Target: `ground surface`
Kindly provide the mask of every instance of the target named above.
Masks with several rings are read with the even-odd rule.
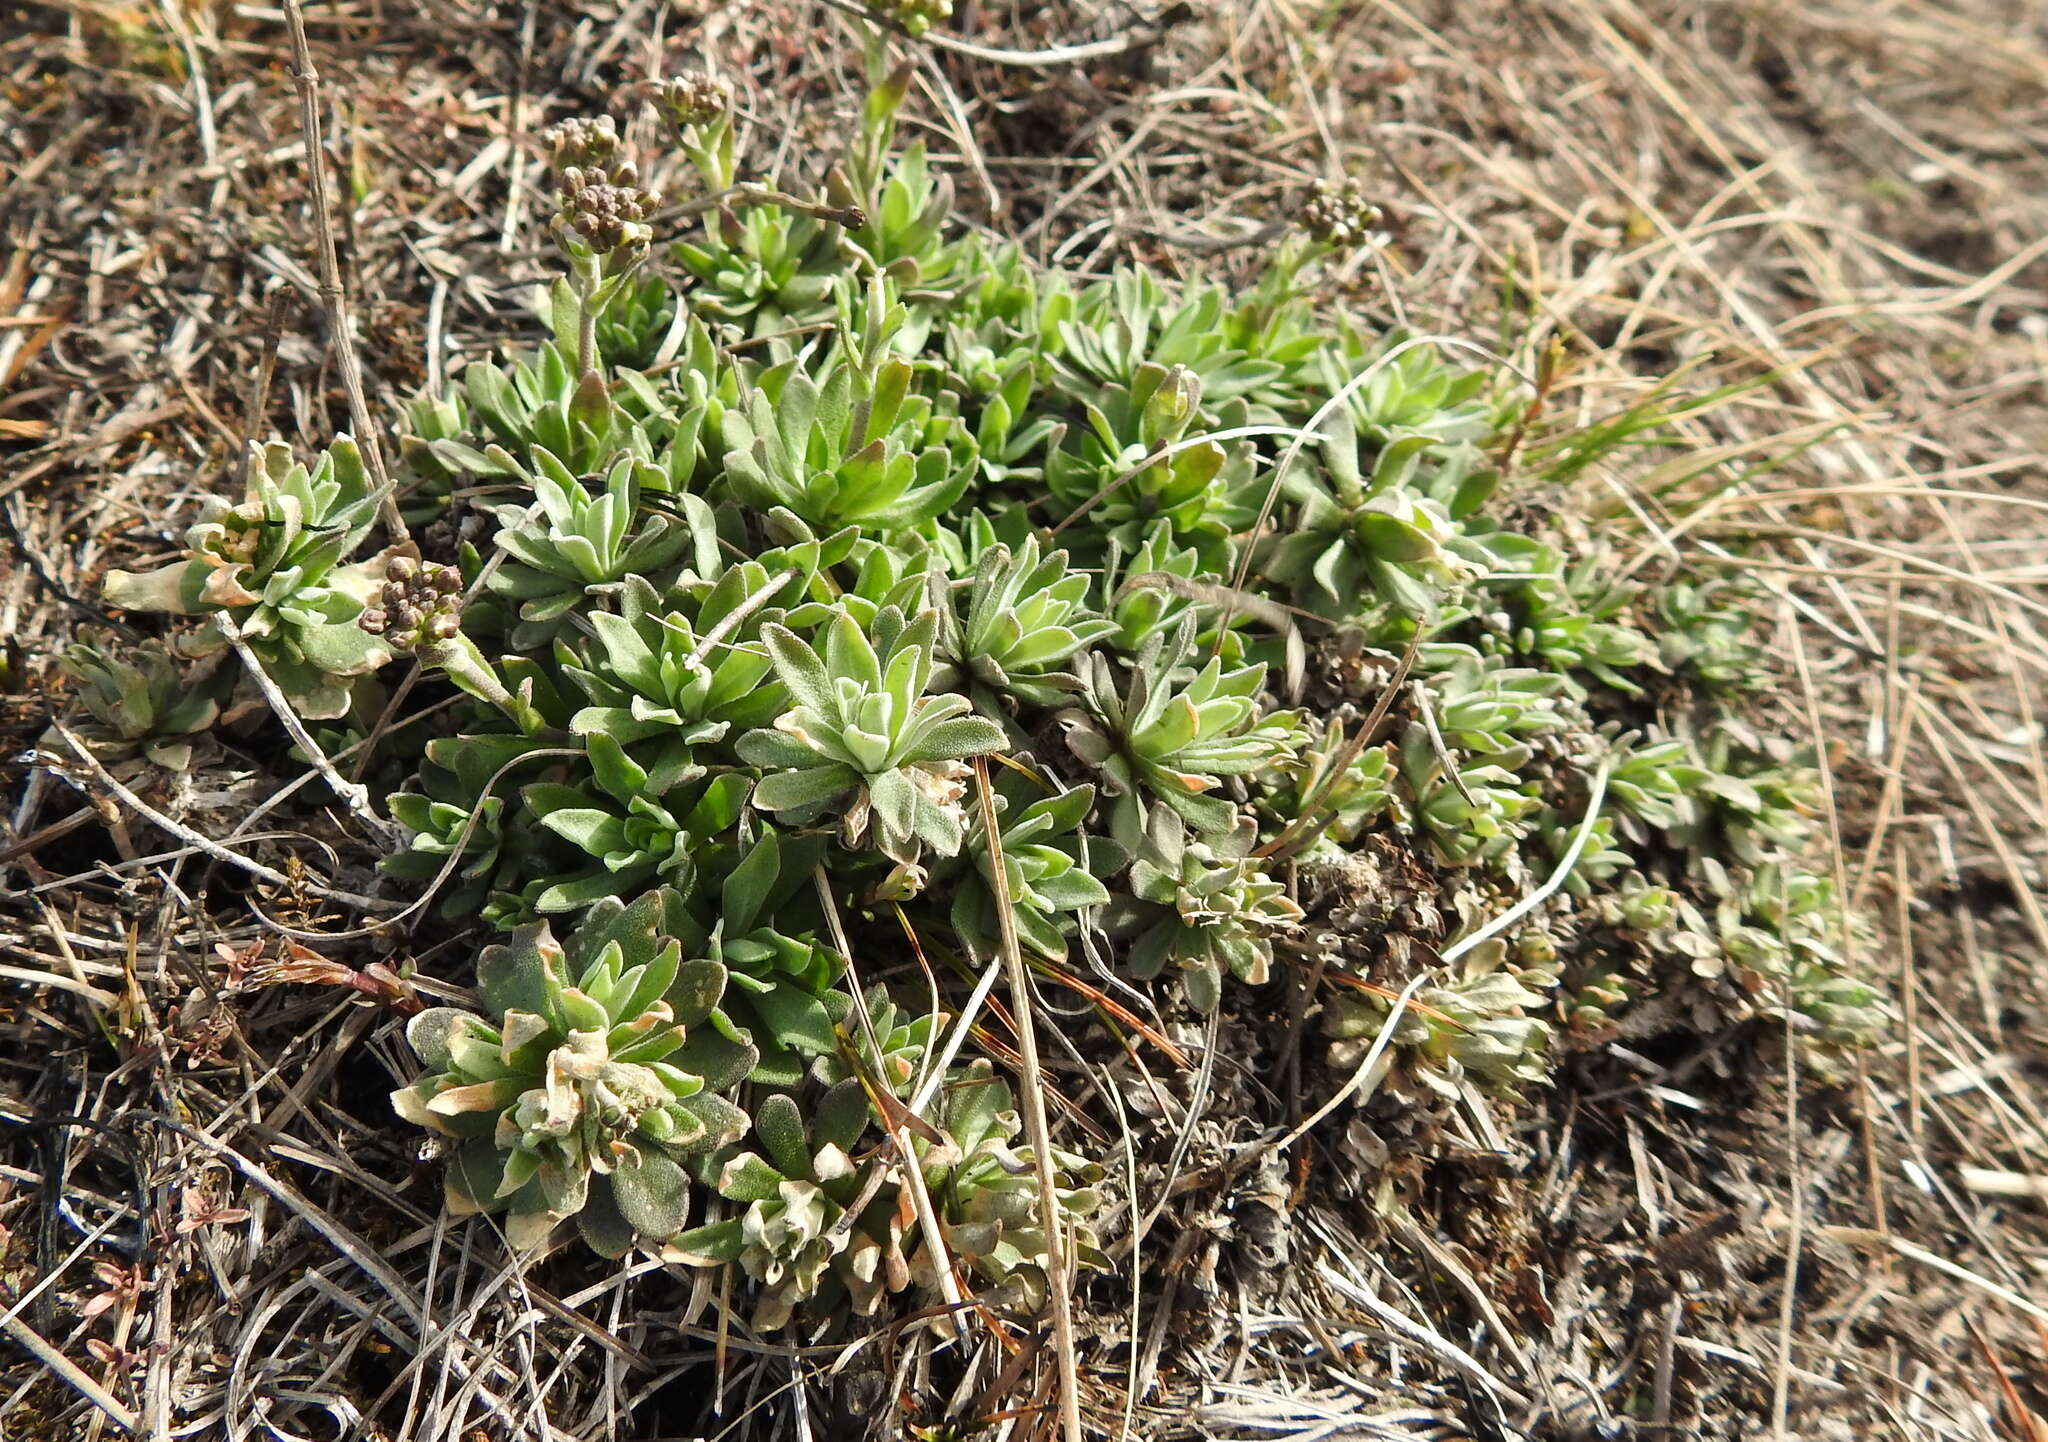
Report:
[[[1653,501],[1619,487],[1601,505],[1647,575],[1741,542],[1780,598],[1781,726],[1820,739],[1844,887],[1882,930],[1901,1021],[1861,1075],[1787,1083],[1756,1038],[1700,1038],[1592,1058],[1524,1114],[1534,1165],[1516,1176],[1442,1163],[1423,1180],[1419,1230],[1379,1232],[1327,1171],[1295,1204],[1286,1282],[1241,1263],[1227,1229],[1241,1179],[1197,1149],[1134,1315],[1114,1287],[1090,1298],[1089,1419],[1107,1435],[1511,1437],[1521,1416],[1546,1436],[2022,1438],[2048,1405],[2048,914],[2048,772],[2040,727],[2048,609],[2048,11],[2029,3],[1241,3],[1169,6],[962,3],[964,32],[1008,59],[932,54],[919,75],[931,143],[957,167],[965,209],[1086,271],[1130,254],[1189,272],[1251,273],[1265,224],[1314,176],[1356,174],[1386,210],[1392,241],[1344,297],[1374,320],[1493,338],[1512,273],[1519,359],[1563,336],[1576,360],[1562,401],[1602,415],[1680,365],[1696,388],[1775,371],[1773,384],[1695,424],[1700,444],[1771,465],[1673,528]],[[218,486],[251,434],[321,445],[347,417],[317,301],[302,142],[280,11],[175,1],[17,8],[0,31],[0,574],[12,810],[0,924],[0,1288],[13,1320],[0,1367],[0,1436],[93,1436],[92,1392],[158,1436],[534,1435],[542,1408],[566,1437],[682,1436],[697,1429],[705,1332],[662,1325],[686,1305],[675,1287],[562,1259],[520,1278],[438,1214],[438,1189],[382,1103],[399,1058],[386,1015],[209,922],[239,888],[110,800],[96,810],[26,757],[50,712],[48,652],[94,616],[99,575],[165,549],[192,491]],[[561,115],[628,109],[638,81],[706,56],[743,84],[761,155],[821,144],[849,109],[852,32],[828,4],[481,6],[323,5],[310,17],[363,363],[380,412],[518,319],[535,260],[535,130]],[[839,1435],[781,1391],[796,1357],[729,1355],[727,1421],[756,1435]],[[1397,1339],[1324,1278],[1331,1256],[1376,1257],[1425,1335]],[[244,814],[273,784],[231,742],[217,791],[159,798],[203,826]],[[863,1362],[817,1394],[883,1406],[881,1372]],[[139,1250],[131,1209],[90,1207],[91,1194],[147,1205],[155,1235]],[[1443,1342],[1467,1348],[1494,1381],[1460,1383]],[[267,899],[310,922],[311,897]]]

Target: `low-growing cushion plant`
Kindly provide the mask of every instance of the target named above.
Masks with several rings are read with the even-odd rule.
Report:
[[[498,1212],[522,1249],[572,1219],[595,1249],[726,1267],[759,1327],[829,1328],[906,1291],[991,1288],[1014,1306],[1042,1301],[1056,1205],[1073,1265],[1102,1261],[1085,1221],[1101,1201],[1102,1162],[1022,1131],[1000,1018],[950,986],[1007,956],[1097,1008],[1071,1043],[1112,1053],[1142,1012],[1281,1014],[1276,984],[1310,985],[1334,1087],[1372,1055],[1362,1094],[1421,1108],[1544,1084],[1563,1050],[1601,1045],[1647,992],[1792,1023],[1817,1063],[1873,1034],[1883,1007],[1855,970],[1858,941],[1817,853],[1811,771],[1728,711],[1767,672],[1747,597],[1728,583],[1620,586],[1597,534],[1548,523],[1605,440],[1539,424],[1514,372],[1433,341],[1332,318],[1314,297],[1324,261],[1370,239],[1371,212],[1352,191],[1319,190],[1249,291],[1132,269],[1086,281],[959,223],[944,176],[920,147],[891,155],[907,72],[879,70],[857,135],[811,199],[739,184],[730,91],[702,76],[654,87],[667,141],[648,166],[697,218],[673,227],[609,119],[572,121],[549,134],[561,273],[544,290],[540,333],[405,408],[397,510],[422,530],[366,556],[377,504],[348,437],[305,464],[275,443],[254,452],[243,499],[208,501],[180,559],[108,582],[112,602],[210,618],[176,637],[179,656],[220,651],[223,616],[289,701],[368,747],[377,793],[410,842],[383,870],[439,924],[478,926],[474,1003],[423,1012],[406,1029],[420,1072],[392,1096],[401,1116],[456,1138],[447,1191],[456,1210]],[[167,759],[227,703],[233,673],[179,699],[171,653],[75,657],[104,744]],[[1436,890],[1422,921],[1377,909],[1369,876],[1391,856]],[[404,659],[426,680],[392,692],[376,673]],[[394,746],[387,698],[416,737]],[[890,6],[905,26],[945,7]]]

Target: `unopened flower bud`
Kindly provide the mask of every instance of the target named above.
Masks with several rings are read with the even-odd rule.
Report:
[[[431,582],[434,589],[445,595],[451,595],[460,592],[463,588],[463,580],[459,571],[452,567],[436,567]]]
[[[732,106],[732,90],[728,82],[698,73],[686,73],[659,82],[655,88],[655,101],[678,128],[709,125],[725,115]]]
[[[460,620],[458,616],[445,612],[438,612],[430,618],[425,629],[428,637],[436,641],[446,641],[454,638],[460,631]]]
[[[597,252],[606,253],[616,249],[623,243],[624,229],[617,221],[594,214],[586,214],[578,217],[574,224],[574,230]]]
[[[543,133],[543,141],[548,150],[550,162],[566,179],[570,169],[604,170],[618,154],[620,140],[614,120],[609,115],[596,117],[576,117],[560,122]]]
[[[420,572],[419,562],[412,557],[400,555],[392,558],[386,563],[385,574],[387,581],[403,583],[410,583]]]
[[[371,635],[384,635],[387,629],[388,619],[386,612],[380,609],[366,609],[360,614],[358,622],[360,629]]]
[[[1352,246],[1363,242],[1382,218],[1380,210],[1366,199],[1361,183],[1354,177],[1334,186],[1319,180],[1301,207],[1299,219],[1302,226],[1314,239],[1338,246]]]
[[[381,589],[380,594],[386,608],[396,608],[405,603],[409,595],[409,587],[396,579],[385,582]]]
[[[652,230],[642,222],[660,208],[660,196],[634,185],[616,185],[601,182],[588,184],[565,198],[559,220],[575,231],[595,251],[606,254],[625,246],[651,242]]]

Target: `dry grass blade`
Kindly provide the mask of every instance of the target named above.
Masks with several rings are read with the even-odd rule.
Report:
[[[1611,772],[1610,766],[1604,762],[1595,769],[1589,789],[1585,812],[1568,848],[1551,875],[1540,885],[1476,931],[1444,948],[1440,954],[1443,962],[1448,963],[1470,952],[1507,929],[1539,907],[1565,885],[1592,837],[1600,817]]]
[[[1935,1270],[1999,1301],[2037,1322],[2048,1323],[2048,1307],[1967,1267],[1902,1238],[1861,1228],[1831,1227],[1822,1232],[1828,1239],[1849,1244],[1889,1249],[1899,1256]]]
[[[2013,1433],[2013,1442],[2048,1442],[2048,1421],[2036,1416],[2026,1404],[1994,1347],[1974,1319],[1967,1319],[1972,1340],[1993,1376],[2001,1398],[2007,1422]]]
[[[1430,980],[1430,971],[1422,970],[1410,979],[1393,998],[1389,1006],[1387,1019],[1353,1072],[1346,1082],[1312,1113],[1273,1144],[1276,1150],[1285,1151],[1306,1135],[1370,1082],[1386,1051],[1415,992]]]
[[[357,440],[371,478],[378,490],[383,523],[393,543],[405,544],[410,538],[383,455],[380,428],[369,409],[346,293],[342,283],[331,216],[321,118],[320,77],[307,39],[302,0],[281,0],[292,48],[291,70],[300,101],[300,116],[320,269],[319,295],[327,311],[332,348],[348,395]]]
[[[1369,1286],[1325,1263],[1318,1263],[1317,1275],[1347,1300],[1364,1309],[1395,1333],[1412,1341],[1456,1371],[1482,1386],[1497,1399],[1516,1409],[1527,1409],[1530,1400],[1499,1379],[1462,1348],[1429,1327],[1405,1315],[1378,1297]]]
[[[937,1209],[929,1192],[913,1141],[918,1137],[938,1144],[943,1138],[921,1117],[916,1103],[906,1107],[886,1085],[868,1076],[864,1067],[858,1073],[876,1115],[895,1148],[902,1178],[932,1263],[949,1323],[964,1348],[971,1342],[968,1320],[964,1309],[965,1299]],[[814,884],[834,942],[851,969],[854,959],[826,871],[821,866],[814,874]],[[856,1013],[865,1041],[879,1055],[880,1048],[863,988],[855,981],[851,988]],[[850,1230],[861,1208],[848,1206],[839,1224]],[[878,1171],[870,1180],[870,1188],[878,1188],[884,1177]],[[930,1085],[922,1092],[927,1098],[937,1090]],[[932,1081],[942,1080],[943,1070],[937,1071]]]
[[[1006,49],[973,43],[940,29],[927,30],[915,39],[943,51],[987,63],[1027,69],[1061,68],[1118,57],[1158,43],[1164,31],[1152,25],[1133,25],[1119,35],[1104,40],[1051,47],[1039,50]],[[901,34],[908,34],[887,17],[882,7],[863,5],[857,0],[823,0],[831,8],[872,23],[881,22]]]
[[[1040,1065],[1030,980],[1016,932],[995,801],[985,760],[977,755],[974,762],[980,821],[990,860],[989,875],[999,927],[999,937],[1022,1064],[1021,1085],[1026,1136],[1032,1146],[1046,1245],[1047,1290],[1053,1313],[1054,1344],[1057,1358],[1061,1424],[1067,1442],[1082,1442],[1079,1368],[1073,1320],[1073,1257],[1057,1193],[1051,1135],[1044,1100],[1045,1079]]]

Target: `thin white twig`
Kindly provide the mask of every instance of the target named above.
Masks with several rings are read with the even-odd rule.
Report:
[[[897,1150],[900,1169],[925,1245],[930,1250],[934,1273],[952,1327],[965,1351],[970,1341],[965,1302],[933,1200],[925,1181],[908,1122],[878,1113],[878,1120]],[[833,946],[848,963],[851,994],[864,1037],[879,1050],[879,1045],[862,988],[852,974],[853,956],[825,868],[821,864],[812,875]],[[857,1209],[849,1206],[841,1224],[850,1222]]]
[[[1374,1294],[1370,1288],[1338,1271],[1325,1262],[1318,1262],[1317,1270],[1322,1279],[1348,1300],[1370,1312],[1390,1329],[1423,1347],[1458,1371],[1484,1386],[1498,1398],[1519,1409],[1528,1408],[1528,1399],[1497,1377],[1467,1351],[1399,1311]]]
[[[173,31],[184,54],[192,91],[194,112],[202,154],[208,166],[219,165],[218,138],[212,98],[204,67],[195,41],[180,5],[167,0],[159,0],[159,6]]]
[[[928,30],[914,39],[932,47],[990,63],[1021,68],[1053,68],[1115,57],[1157,43],[1165,33],[1155,26],[1137,26],[1121,34],[1102,40],[1028,51],[985,46],[936,29]],[[887,21],[873,9],[854,0],[824,0],[829,7],[905,36],[907,32]]]
[[[1788,1434],[1794,1327],[1797,1314],[1798,1277],[1804,1234],[1804,1174],[1800,1146],[1798,1103],[1798,1034],[1794,1025],[1795,1009],[1788,1001],[1784,1015],[1787,1157],[1787,1203],[1789,1222],[1778,1319],[1777,1352],[1772,1391],[1772,1437],[1775,1442],[1785,1442]]]
[[[1586,813],[1564,857],[1548,879],[1514,906],[1477,931],[1445,948],[1440,954],[1442,962],[1451,962],[1514,924],[1562,887],[1588,844],[1598,821],[1611,769],[1610,762],[1603,759],[1592,780]]]
[[[1317,410],[1303,427],[1295,428],[1293,440],[1277,460],[1258,516],[1247,534],[1255,539],[1265,528],[1278,501],[1284,477],[1310,438],[1319,434],[1323,422],[1404,353],[1419,346],[1434,344],[1478,353],[1531,387],[1537,389],[1535,379],[1492,349],[1475,341],[1447,335],[1419,335],[1403,340],[1387,350],[1338,389]],[[1232,590],[1243,590],[1256,556],[1256,545],[1247,545],[1231,582]],[[1227,627],[1231,618],[1227,613],[1220,625]]]
[[[110,1009],[119,1005],[121,997],[83,981],[53,973],[0,964],[0,979],[15,981],[34,987],[46,987],[74,994],[102,1009]]]
[[[1409,690],[1435,756],[1452,786],[1468,807],[1475,811],[1482,809],[1463,778],[1462,771],[1449,749],[1436,718],[1427,687],[1421,679],[1409,682]]]
[[[213,622],[239,656],[246,671],[257,684],[272,709],[312,765],[375,839],[391,850],[403,847],[407,834],[404,828],[376,814],[370,803],[367,788],[340,775],[247,642],[233,618],[224,612],[215,614]]]
[[[985,968],[974,990],[963,1005],[959,1017],[949,1029],[946,1040],[923,1083],[908,1104],[910,1111],[922,1116],[943,1083],[946,1075],[971,1031],[1002,968],[1002,958],[996,956]]]
[[[1304,433],[1301,428],[1276,424],[1257,424],[1230,428],[1186,437],[1151,449],[1140,462],[1119,475],[1047,531],[1048,539],[1055,539],[1096,505],[1155,465],[1180,453],[1208,443],[1267,436],[1298,436]],[[1237,589],[1243,588],[1241,581],[1235,584]]]

